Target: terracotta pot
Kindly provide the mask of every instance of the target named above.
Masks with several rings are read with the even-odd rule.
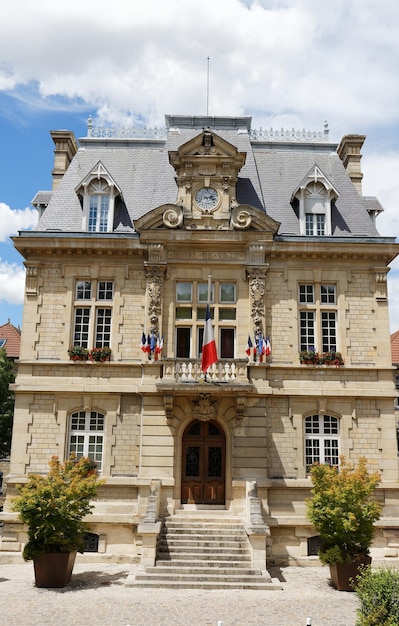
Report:
[[[36,587],[43,588],[60,588],[64,587],[70,582],[77,551],[69,553],[50,553],[34,559],[34,567]]]
[[[372,560],[370,556],[364,556],[359,557],[353,561],[345,563],[338,563],[330,564],[330,574],[332,582],[335,588],[340,591],[354,591],[355,586],[351,581],[352,578],[355,582],[356,577],[359,573],[360,566],[365,565],[370,565]]]

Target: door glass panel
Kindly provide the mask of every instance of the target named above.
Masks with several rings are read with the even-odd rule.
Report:
[[[230,328],[222,328],[220,331],[220,358],[234,358],[234,329]]]
[[[210,446],[208,449],[208,477],[222,477],[222,450],[220,446]]]
[[[176,340],[177,345],[176,348],[176,354],[177,358],[190,358],[190,341],[191,329],[184,327],[178,327],[176,330]]]
[[[199,477],[200,461],[200,448],[197,446],[189,446],[186,450],[186,460],[185,475],[192,477]]]
[[[187,434],[189,435],[187,436],[196,436],[200,435],[200,428],[201,424],[198,420],[198,422],[195,422],[190,428]]]
[[[219,429],[214,423],[210,422],[208,422],[208,431],[209,435],[220,436],[221,436],[221,433]]]

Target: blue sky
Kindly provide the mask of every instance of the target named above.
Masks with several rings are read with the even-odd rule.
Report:
[[[79,138],[85,135],[88,115],[108,124],[144,124],[150,127],[163,125],[165,114],[205,114],[207,98],[207,59],[209,55],[209,113],[213,115],[252,115],[254,127],[320,130],[327,119],[331,140],[338,142],[344,134],[354,133],[368,136],[362,150],[363,194],[377,196],[385,210],[376,223],[382,235],[399,236],[399,39],[393,25],[399,24],[399,5],[396,0],[332,0],[321,5],[320,0],[146,0],[114,0],[111,6],[103,0],[58,0],[16,0],[3,6],[0,24],[0,321],[21,325],[24,276],[22,260],[9,237],[36,224],[37,216],[30,203],[37,191],[50,189],[54,154],[50,130],[69,129]],[[394,262],[388,278],[391,332],[399,328],[399,261]]]

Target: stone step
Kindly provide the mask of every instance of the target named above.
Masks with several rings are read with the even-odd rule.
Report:
[[[155,566],[138,571],[131,584],[138,587],[224,589],[282,589],[281,584],[251,567],[251,553],[249,541],[241,519],[235,519],[230,516],[210,515],[197,515],[187,511],[184,516],[180,514],[165,520],[157,544],[157,556]]]
[[[167,551],[171,553],[181,551],[202,552],[207,553],[220,554],[229,553],[234,554],[245,553],[249,553],[249,549],[248,546],[219,546],[202,544],[197,542],[184,542],[178,543],[160,542],[158,545],[158,551],[163,552]]]
[[[178,547],[185,546],[198,546],[210,548],[217,550],[219,548],[232,548],[247,549],[246,541],[242,540],[237,541],[225,540],[216,540],[200,538],[198,536],[176,537],[173,536],[169,538],[162,538],[158,540],[158,548],[160,549],[164,546],[174,546]]]
[[[155,580],[150,577],[136,581],[132,576],[132,579],[129,577],[125,584],[126,587],[132,586],[137,587],[153,588],[188,589],[205,589],[214,590],[218,589],[255,590],[281,590],[282,586],[280,582],[273,580],[271,581],[267,579],[263,581],[256,580],[255,582],[229,581],[211,581],[181,580]]]
[[[231,560],[207,560],[195,558],[191,559],[183,559],[177,558],[172,560],[168,560],[164,558],[159,558],[156,562],[156,567],[159,565],[163,567],[185,567],[194,568],[198,567],[219,568],[248,568],[251,564],[250,559],[241,561]]]
[[[227,556],[249,556],[250,552],[248,547],[244,548],[224,548],[222,547],[217,549],[211,546],[198,546],[189,544],[178,546],[173,546],[166,544],[162,546],[158,546],[157,550],[158,554],[180,554],[181,552],[194,554],[203,554],[205,559],[212,555],[216,558],[226,555]]]
[[[245,532],[243,528],[242,524],[217,524],[214,522],[202,523],[175,521],[169,521],[164,521],[164,528],[168,529],[175,531],[180,530],[184,530],[188,532],[193,529],[196,531],[209,532],[219,531],[224,532],[237,532],[241,533],[241,534]]]
[[[228,539],[232,541],[246,541],[248,536],[243,532],[240,533],[236,531],[225,531],[215,530],[203,532],[193,528],[189,529],[183,528],[174,530],[167,529],[161,531],[161,536],[170,537],[182,537],[180,536],[189,537],[194,536],[203,538],[222,539]]]
[[[197,564],[187,567],[188,566],[179,566],[174,563],[166,564],[159,561],[155,567],[148,567],[142,571],[148,574],[163,574],[174,577],[182,575],[208,576],[215,574],[215,567],[204,566],[200,566]],[[227,567],[218,566],[216,574],[228,576],[234,575],[239,576],[248,576],[259,575],[260,573],[250,567],[245,567],[229,566]]]
[[[238,582],[242,583],[257,582],[264,582],[264,580],[260,574],[244,575],[239,575],[224,573],[204,574],[178,573],[180,574],[175,573],[173,576],[173,581],[205,582]],[[152,579],[150,580],[167,581],[171,580],[171,576],[170,573],[161,573],[163,572],[149,573],[145,571],[136,573],[136,581]]]

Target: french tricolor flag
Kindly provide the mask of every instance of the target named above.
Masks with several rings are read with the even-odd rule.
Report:
[[[251,352],[251,350],[253,346],[250,336],[248,336],[248,339],[246,349],[246,353],[248,357],[250,356]]]
[[[206,372],[211,365],[217,361],[217,354],[216,345],[214,337],[209,304],[207,304],[205,319],[203,342],[202,351],[202,363],[201,368],[203,372]]]

